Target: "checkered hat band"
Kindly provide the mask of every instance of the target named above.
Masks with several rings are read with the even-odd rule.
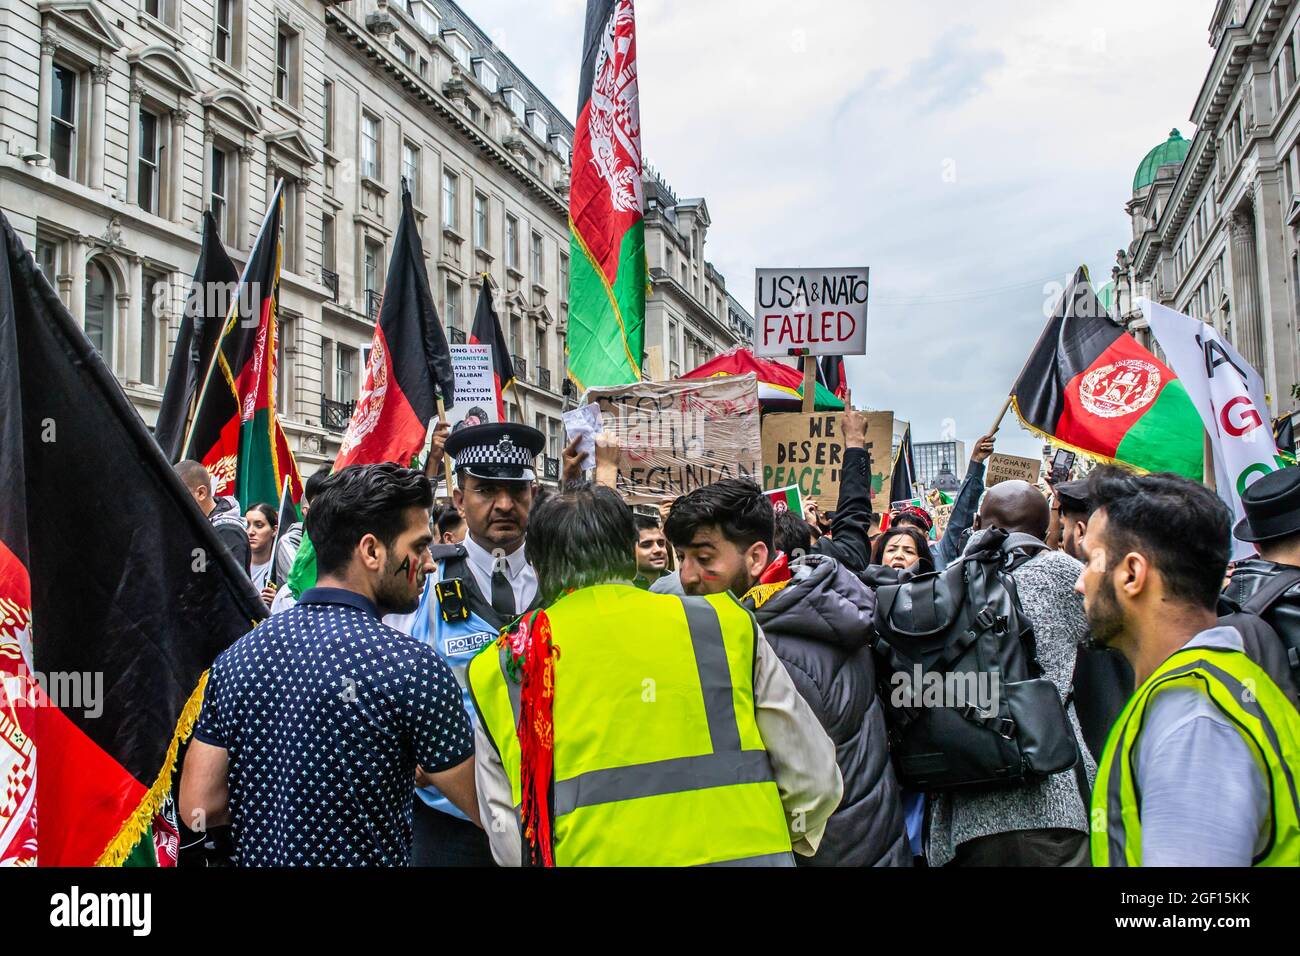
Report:
[[[469,446],[463,449],[456,458],[456,467],[468,467],[482,465],[500,465],[531,468],[534,464],[534,457],[527,448],[512,445],[508,448],[502,448],[499,443]]]

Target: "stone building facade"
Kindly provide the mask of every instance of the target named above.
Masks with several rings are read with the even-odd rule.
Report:
[[[564,436],[559,415],[578,397],[565,390],[568,265],[567,193],[573,126],[453,0],[39,0],[0,7],[0,205],[119,379],[147,424],[153,424],[199,244],[202,213],[211,208],[237,266],[245,261],[277,178],[287,184],[277,406],[305,474],[333,460],[363,377],[405,180],[413,193],[437,308],[453,342],[467,335],[485,273],[515,361],[518,385],[506,395],[508,418],[537,426],[549,437],[541,472],[554,480]],[[709,222],[703,199],[679,204],[655,174],[647,172],[647,242],[652,270],[673,250],[673,269],[655,277],[647,311],[647,344],[678,355],[683,370],[733,343],[725,283],[701,252]]]

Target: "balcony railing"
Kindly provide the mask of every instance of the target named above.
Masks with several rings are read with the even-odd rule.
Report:
[[[527,380],[527,362],[525,358],[520,356],[512,356],[514,370],[516,378],[522,382]]]
[[[449,329],[449,340],[451,344],[466,344],[466,335],[463,330],[452,325]]]
[[[539,368],[536,370],[537,378],[537,384],[542,388],[548,391],[551,390],[551,371],[546,368]]]
[[[328,430],[335,432],[342,432],[346,430],[352,416],[356,402],[340,402],[331,400],[322,396],[321,405],[321,418],[322,426]]]
[[[560,477],[560,463],[558,458],[546,456],[543,463],[543,477],[545,480],[558,481]]]
[[[331,293],[332,300],[337,302],[339,298],[339,277],[337,272],[322,268],[321,273],[322,283]]]
[[[366,312],[369,319],[377,322],[379,317],[383,296],[381,292],[373,289],[367,289],[365,292]]]

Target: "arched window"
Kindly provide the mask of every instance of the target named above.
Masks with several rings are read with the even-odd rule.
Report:
[[[112,365],[114,313],[116,302],[113,281],[107,269],[96,260],[90,260],[86,266],[84,323],[87,336],[108,364]]]

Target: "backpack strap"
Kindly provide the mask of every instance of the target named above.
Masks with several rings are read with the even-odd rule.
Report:
[[[1268,582],[1241,604],[1241,610],[1259,616],[1264,614],[1292,587],[1300,583],[1300,568],[1288,567],[1271,576]]]

